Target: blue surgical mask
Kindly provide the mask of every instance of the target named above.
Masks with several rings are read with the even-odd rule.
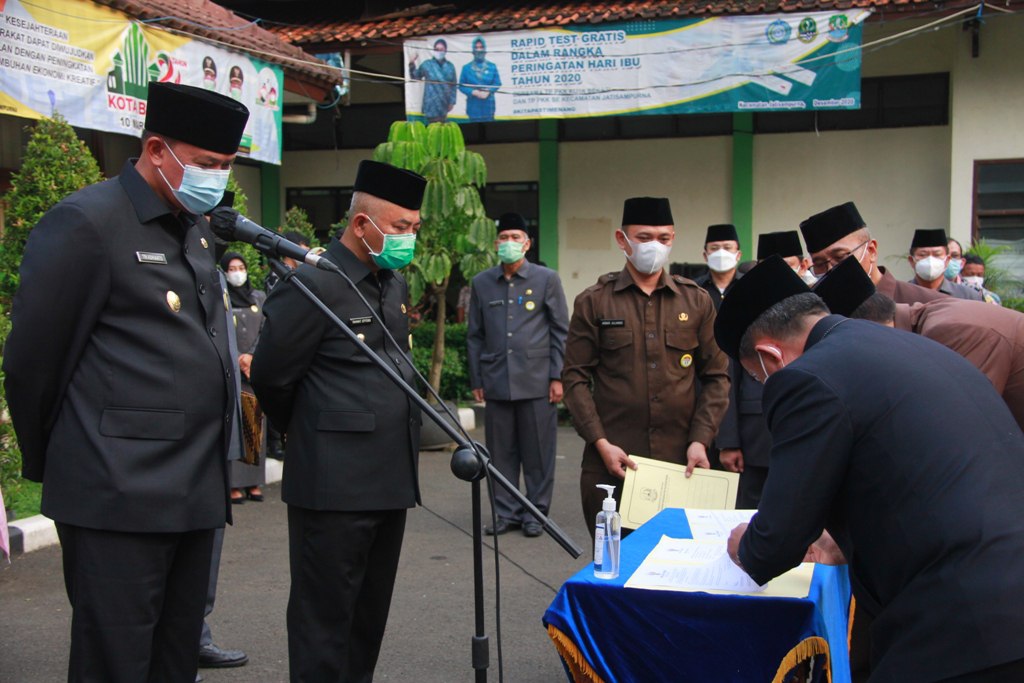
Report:
[[[955,280],[962,270],[963,262],[961,259],[952,258],[946,268],[945,273],[946,279]]]
[[[179,188],[172,187],[160,168],[158,171],[176,198],[187,211],[194,214],[204,214],[216,207],[221,200],[228,183],[230,170],[223,170],[205,169],[192,165],[183,165],[168,145],[167,150],[184,171]]]

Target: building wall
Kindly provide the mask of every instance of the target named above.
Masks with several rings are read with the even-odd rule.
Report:
[[[568,300],[596,281],[601,274],[622,269],[625,258],[614,242],[614,232],[620,226],[624,199],[634,196],[664,196],[670,199],[678,236],[671,257],[673,261],[700,262],[706,225],[725,221],[731,213],[731,137],[689,138],[564,143],[560,145],[559,176],[559,269]]]
[[[853,200],[879,243],[880,263],[892,269],[897,277],[909,280],[913,275],[905,259],[915,228],[947,228],[949,221],[947,198],[949,194],[949,127],[930,127],[831,132],[820,136],[810,133],[765,135],[754,137],[754,202],[753,225],[755,234],[797,228],[802,220],[826,208]]]
[[[879,240],[882,262],[902,278],[912,277],[904,256],[915,228],[942,227],[962,241],[969,242],[974,159],[1024,158],[1024,69],[1024,44],[1020,40],[1024,18],[993,16],[982,26],[980,58],[970,57],[970,34],[953,23],[907,35],[934,20],[899,20],[872,24],[865,30],[862,75],[868,77],[949,72],[951,89],[950,126],[760,135],[754,138],[754,234],[793,227],[810,214],[848,200],[855,201]],[[677,240],[671,260],[699,262],[705,226],[731,219],[732,143],[727,137],[564,142],[559,147],[559,268],[569,298],[594,282],[600,274],[621,268],[623,260],[612,239],[625,197],[643,195],[670,197],[677,225]],[[286,153],[282,176],[284,187],[351,185],[358,160],[370,156],[370,150]],[[538,181],[539,144],[531,143],[474,146],[486,158],[489,182]],[[753,257],[755,245],[744,245],[744,257]]]
[[[997,14],[987,19],[980,32],[980,53],[978,58],[971,57],[969,32],[959,35],[953,50],[951,164],[949,212],[953,235],[969,239],[973,208],[973,177],[975,160],[1024,158],[1024,40],[1024,16],[1001,16]]]

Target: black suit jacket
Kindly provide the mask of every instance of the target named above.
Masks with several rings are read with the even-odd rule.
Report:
[[[420,409],[351,341],[293,285],[283,281],[272,290],[264,309],[266,319],[254,354],[250,378],[263,410],[280,430],[288,435],[282,499],[288,504],[309,509],[349,511],[402,509],[414,506],[419,500],[417,470]],[[295,275],[410,384],[415,376],[407,360],[385,341],[383,330],[341,276],[301,264]],[[408,351],[409,328],[406,307],[408,292],[405,281],[395,271],[381,270],[377,276],[338,240],[332,240],[324,256],[347,272],[404,351]]]
[[[167,532],[222,527],[228,514],[226,468],[230,420],[235,399],[234,358],[229,355],[224,296],[212,254],[213,236],[205,219],[174,215],[128,161],[118,177],[78,191],[50,210],[30,233],[12,313],[13,327],[4,352],[5,389],[22,452],[25,478],[44,482],[41,512],[57,521],[85,527],[118,531]]]
[[[857,602],[876,617],[871,630],[873,669],[872,682],[933,681],[1024,658],[1024,435],[987,379],[963,358],[929,339],[858,320],[829,315],[814,327],[802,355],[766,381],[763,405],[773,439],[770,470],[758,511],[739,547],[740,562],[761,583],[799,563],[808,545],[827,527],[849,559]]]
[[[719,449],[742,449],[745,466],[769,467],[771,444],[771,436],[767,427],[762,408],[762,398],[763,386],[749,375],[738,362],[732,361],[729,368],[730,380],[729,405],[721,423],[715,443]]]

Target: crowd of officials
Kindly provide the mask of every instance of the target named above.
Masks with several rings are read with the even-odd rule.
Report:
[[[596,484],[619,485],[637,455],[704,469],[715,464],[741,474],[737,506],[759,511],[729,539],[729,557],[761,584],[805,560],[849,564],[858,608],[871,631],[861,639],[872,681],[1024,681],[1024,372],[1024,315],[997,305],[977,267],[943,231],[918,230],[907,253],[915,281],[901,282],[879,263],[879,244],[853,202],[812,215],[795,230],[760,235],[753,268],[741,275],[742,246],[733,225],[710,225],[702,252],[709,273],[696,281],[668,272],[676,225],[667,198],[626,198],[615,240],[625,262],[578,295],[570,315],[557,272],[526,259],[532,240],[522,215],[501,216],[494,245],[500,264],[473,277],[466,306],[470,384],[475,399],[486,404],[486,445],[496,465],[543,515],[551,508],[558,403],[564,401],[584,442],[580,478],[581,509],[589,528],[604,496]],[[56,521],[72,615],[69,681],[197,681],[197,667],[244,665],[245,653],[215,647],[203,619],[212,610],[224,524],[231,522],[231,503],[262,500],[260,456],[284,448],[291,585],[286,615],[291,682],[370,682],[384,634],[408,510],[420,502],[417,471],[420,409],[295,287],[271,284],[269,296],[252,288],[240,253],[216,254],[217,242],[204,215],[220,203],[249,112],[234,100],[199,88],[153,83],[140,156],[127,162],[119,176],[73,194],[48,212],[30,233],[4,359],[7,395],[28,478],[43,482],[42,512]],[[359,165],[347,227],[320,255],[348,276],[293,263],[294,274],[398,375],[411,384],[408,286],[399,271],[413,259],[426,180],[416,174],[371,160]],[[498,491],[490,534],[542,535],[544,522]]]

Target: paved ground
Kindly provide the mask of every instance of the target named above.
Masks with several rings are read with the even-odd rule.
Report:
[[[410,512],[398,581],[375,680],[438,683],[475,680],[470,658],[470,639],[474,632],[473,605],[470,485],[455,478],[449,471],[449,453],[436,451],[421,454],[421,475],[424,506]],[[286,509],[280,500],[280,485],[267,486],[267,501],[236,506],[236,522],[227,532],[216,608],[211,619],[215,642],[223,647],[246,649],[251,663],[239,669],[203,670],[204,679],[210,683],[250,682],[271,683],[288,680],[285,616],[288,587]],[[539,620],[561,583],[589,562],[589,538],[579,507],[578,472],[582,442],[570,428],[560,428],[553,518],[585,552],[575,561],[547,536],[529,539],[516,532],[499,537],[502,644],[505,682],[513,683],[546,683],[566,680],[559,659]],[[17,556],[11,566],[0,568],[0,683],[54,683],[66,679],[70,611],[64,591],[58,546]],[[493,551],[485,548],[487,633],[491,637],[489,681],[499,681]],[[482,440],[482,429],[473,436]]]

